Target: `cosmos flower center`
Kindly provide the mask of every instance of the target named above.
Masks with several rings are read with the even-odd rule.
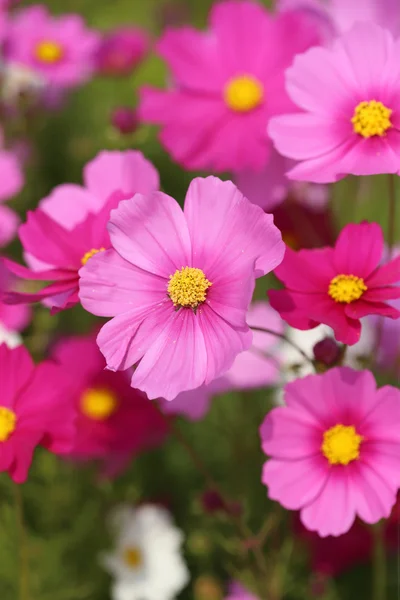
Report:
[[[231,79],[226,85],[224,91],[224,99],[227,106],[235,112],[248,112],[256,108],[262,103],[264,96],[264,90],[263,86],[259,80],[249,75],[243,75]]]
[[[103,421],[107,419],[116,412],[118,405],[118,401],[116,396],[110,389],[92,388],[85,391],[81,398],[81,410],[83,414],[92,419],[98,421]]]
[[[203,271],[198,268],[188,267],[184,267],[170,276],[167,292],[175,307],[188,307],[195,309],[206,300],[207,290],[212,284],[206,277]]]
[[[54,41],[48,40],[43,40],[36,45],[35,50],[35,57],[42,62],[52,64],[59,62],[62,58],[64,54],[64,50],[62,46],[58,43]]]
[[[133,547],[128,547],[124,549],[123,554],[123,563],[130,568],[135,569],[141,566],[143,559],[141,550],[137,547],[131,546]]]
[[[85,265],[89,259],[97,253],[105,251],[105,249],[106,248],[102,247],[98,249],[96,249],[94,248],[89,251],[85,253],[81,260],[82,265]]]
[[[323,454],[327,459],[331,465],[347,465],[351,462],[358,459],[360,455],[360,447],[363,437],[357,433],[354,426],[345,426],[341,424],[338,424],[324,432],[323,441],[321,448]]]
[[[373,100],[360,102],[356,107],[351,121],[353,125],[354,132],[365,138],[369,138],[375,136],[383,136],[392,126],[390,118],[393,111],[380,102],[378,101]]]
[[[13,432],[15,431],[17,419],[16,415],[13,411],[9,409],[4,407],[0,407],[0,441],[3,442],[7,441]]]
[[[353,275],[340,274],[332,279],[329,285],[328,293],[331,298],[336,302],[349,304],[359,299],[368,288],[365,284],[363,279]]]

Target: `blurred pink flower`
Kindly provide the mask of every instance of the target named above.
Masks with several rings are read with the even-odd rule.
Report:
[[[287,286],[285,290],[270,290],[269,295],[271,306],[276,309],[284,320],[293,327],[303,330],[311,329],[322,323],[328,325],[333,329],[337,340],[350,345],[357,343],[361,333],[361,318],[370,315],[379,315],[395,319],[400,318],[400,312],[386,302],[400,297],[400,287],[394,285],[400,283],[400,255],[384,265],[380,265],[383,253],[383,236],[381,227],[377,224],[364,222],[360,224],[350,224],[344,227],[339,236],[334,248],[327,247],[319,249],[294,251],[287,247],[284,259],[275,271],[276,276]]]
[[[349,530],[357,516],[370,525],[389,516],[396,501],[396,495],[400,485],[400,391],[390,385],[377,390],[373,375],[368,371],[355,371],[345,367],[333,368],[322,375],[311,375],[288,384],[285,388],[285,406],[273,409],[266,417],[260,429],[263,451],[271,458],[264,465],[262,481],[268,488],[268,496],[290,510],[300,510],[301,521],[307,529],[318,532],[321,537],[341,535]]]
[[[247,591],[240,583],[236,582],[232,582],[229,587],[229,591],[227,596],[225,596],[225,600],[258,600],[257,596],[254,595]]]
[[[129,462],[132,457],[145,449],[155,446],[163,442],[167,433],[167,424],[153,404],[143,393],[131,388],[128,373],[113,373],[105,369],[105,361],[96,344],[95,336],[87,336],[64,338],[55,347],[51,357],[69,373],[73,373],[73,391],[69,393],[70,402],[75,406],[78,414],[76,426],[77,430],[74,444],[69,454],[70,458],[81,460],[97,459],[101,461],[104,474],[115,475]]]
[[[187,418],[194,421],[202,419],[207,413],[214,396],[234,390],[260,388],[266,386],[273,386],[279,382],[281,363],[277,351],[280,346],[280,341],[276,336],[258,331],[253,331],[253,338],[251,347],[237,355],[231,368],[222,376],[213,381],[208,385],[204,385],[196,389],[180,393],[175,399],[168,401],[163,399],[161,405],[165,413],[183,415]],[[257,327],[271,329],[279,334],[283,333],[284,323],[277,313],[264,301],[257,301],[250,306],[247,314],[246,321],[249,327]]]
[[[26,279],[55,282],[35,293],[25,294],[18,292],[7,294],[7,303],[37,302],[46,299],[46,303],[55,311],[69,308],[78,302],[79,269],[97,252],[101,252],[110,246],[108,233],[106,228],[111,209],[116,207],[121,199],[132,197],[136,193],[150,193],[159,187],[158,173],[151,163],[145,159],[141,153],[136,151],[103,151],[84,168],[84,187],[73,184],[64,184],[56,187],[50,195],[41,201],[37,209],[28,213],[27,222],[20,227],[19,234],[30,269],[6,260],[6,265],[16,276]]]
[[[400,13],[398,0],[278,0],[277,5],[278,12],[297,11],[301,15],[312,19],[315,24],[321,28],[321,32],[328,42],[333,41],[336,36],[346,32],[358,21],[369,21],[377,24],[389,30],[396,36],[400,33]]]
[[[159,192],[146,196],[138,194],[131,200],[121,202],[111,216],[109,227],[112,249],[95,255],[80,271],[80,298],[84,307],[95,315],[113,317],[102,329],[97,339],[110,370],[124,370],[138,363],[132,378],[132,386],[144,390],[151,399],[161,397],[171,400],[181,392],[209,383],[229,369],[238,353],[251,347],[252,334],[245,321],[256,278],[271,271],[282,259],[284,247],[279,230],[274,226],[272,217],[248,201],[231,182],[224,182],[214,177],[193,179],[187,193],[184,212],[171,197]]]
[[[127,75],[136,67],[140,64],[148,52],[150,43],[148,35],[144,30],[132,27],[124,27],[106,33],[102,40],[97,53],[97,71],[104,75]]]
[[[7,35],[5,45],[5,59],[27,66],[36,71],[45,78],[48,83],[55,86],[70,87],[81,83],[88,79],[94,72],[96,55],[100,41],[100,34],[87,28],[81,16],[77,14],[65,14],[58,17],[50,15],[45,5],[35,5],[20,10],[9,22],[7,29]]]
[[[0,464],[0,471],[7,471],[12,479],[19,484],[26,480],[35,448],[39,444],[58,454],[64,454],[70,450],[75,432],[74,422],[76,409],[66,400],[70,377],[69,373],[49,362],[44,362],[37,366],[34,365],[28,352],[22,345],[12,351],[3,344],[0,348],[0,375],[1,387],[0,410],[0,443],[1,447]]]
[[[18,215],[9,208],[1,205],[1,204],[10,199],[21,191],[24,183],[24,176],[18,159],[15,153],[1,148],[3,145],[3,135],[0,130],[0,170],[1,176],[0,185],[0,247],[7,245],[15,236],[20,221]]]
[[[300,162],[286,174],[291,179],[319,183],[335,182],[349,174],[361,176],[384,173],[398,173],[400,169],[400,64],[398,60],[400,49],[400,40],[394,41],[389,32],[372,23],[358,23],[350,31],[339,38],[332,49],[314,48],[296,58],[286,74],[288,94],[302,112],[275,117],[270,121],[268,130],[279,153]]]
[[[209,31],[200,32],[190,27],[168,29],[156,47],[172,71],[172,84],[168,90],[160,90],[149,87],[142,88],[139,115],[144,121],[161,125],[160,140],[176,161],[188,169],[211,169],[219,172],[223,171],[262,170],[268,162],[272,146],[265,133],[265,127],[271,117],[295,109],[284,88],[284,71],[291,63],[295,55],[317,43],[319,39],[314,27],[296,14],[271,15],[261,4],[247,0],[234,1],[228,0],[215,4],[211,9]]]

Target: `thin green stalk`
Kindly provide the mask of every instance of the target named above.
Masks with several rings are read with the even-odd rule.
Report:
[[[294,348],[305,360],[305,361],[309,363],[314,367],[314,362],[296,343],[291,340],[284,334],[279,333],[270,329],[252,326],[251,328],[253,331],[257,331],[269,334],[281,339]]]
[[[19,550],[19,600],[30,600],[29,586],[28,551],[23,509],[23,501],[20,484],[13,484],[14,492],[15,504]]]
[[[373,600],[386,600],[387,596],[387,569],[385,549],[384,530],[382,523],[380,523],[373,528],[374,536],[373,574]]]

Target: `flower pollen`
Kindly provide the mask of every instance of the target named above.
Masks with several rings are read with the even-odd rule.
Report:
[[[81,260],[82,265],[85,265],[90,258],[96,254],[100,252],[102,252],[106,250],[103,246],[102,248],[96,249],[94,248],[89,251],[85,253]]]
[[[130,568],[135,569],[141,566],[143,562],[142,554],[139,548],[135,547],[126,547],[123,552],[123,563]]]
[[[35,48],[34,52],[36,59],[44,63],[53,64],[58,62],[62,59],[64,54],[64,50],[62,46],[57,42],[49,40],[45,40],[38,43]]]
[[[329,285],[328,292],[329,296],[336,302],[349,304],[361,298],[361,297],[368,288],[365,284],[363,279],[353,275],[340,274],[332,279]]]
[[[338,424],[324,432],[323,437],[323,442],[321,448],[323,454],[327,459],[331,465],[347,465],[351,462],[358,459],[360,455],[360,445],[364,438],[357,433],[354,426],[346,426]]]
[[[3,442],[7,441],[13,432],[15,431],[17,419],[16,415],[13,411],[9,409],[4,407],[0,407],[0,441]]]
[[[170,276],[167,292],[175,307],[183,307],[195,309],[206,300],[207,290],[212,284],[206,277],[203,271],[198,268],[188,267],[184,267],[180,270],[177,270],[174,274]]]
[[[82,413],[86,416],[96,421],[104,421],[114,414],[116,412],[118,405],[118,400],[115,394],[111,390],[98,388],[91,388],[86,390],[82,396],[80,405]]]
[[[256,108],[262,103],[264,96],[264,91],[263,86],[259,80],[249,75],[243,75],[231,79],[226,85],[224,91],[224,99],[227,106],[232,110],[236,112],[248,112]]]
[[[353,117],[351,120],[354,132],[365,138],[369,138],[375,136],[383,136],[392,126],[390,119],[393,111],[380,102],[375,100],[361,102],[356,106]]]

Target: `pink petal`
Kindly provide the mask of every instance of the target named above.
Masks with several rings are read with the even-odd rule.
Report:
[[[116,210],[112,211],[108,228],[112,245],[121,256],[133,265],[157,275],[167,278],[177,270],[190,264],[190,238],[184,216],[177,202],[169,196],[161,192],[155,192],[147,197],[137,193],[132,200],[122,201]]]
[[[350,319],[360,319],[366,316],[375,314],[384,316],[389,318],[396,319],[400,317],[400,311],[382,302],[376,301],[374,302],[361,299],[345,306],[345,310],[346,316]]]
[[[376,402],[370,401],[369,410],[364,412],[363,419],[360,423],[360,433],[369,441],[395,442],[400,445],[400,390],[390,386],[385,386],[378,390],[372,397]]]
[[[282,319],[292,327],[302,330],[307,330],[318,326],[320,323],[312,319],[308,315],[308,308],[310,305],[311,300],[315,300],[313,294],[302,294],[285,290],[269,290],[268,295],[271,305],[280,315]]]
[[[268,488],[268,495],[272,500],[276,500],[285,508],[291,510],[298,510],[318,497],[323,489],[329,475],[329,471],[326,466],[326,461],[323,460],[322,456],[315,456],[311,457],[292,461],[285,460],[271,459],[264,464],[262,475],[262,481]]]
[[[298,413],[285,407],[279,407],[273,409],[266,417],[260,428],[260,434],[264,453],[274,458],[282,459],[295,460],[306,458],[320,454],[321,438],[320,430],[315,428],[315,424],[313,420],[306,417],[304,413]]]
[[[38,432],[24,432],[18,433],[18,430],[12,438],[12,444],[14,452],[14,460],[9,469],[9,473],[14,482],[19,484],[25,482],[32,462],[34,449],[40,442],[43,436],[42,431]]]
[[[157,171],[150,161],[145,158],[141,152],[130,150],[124,151],[102,151],[91,161],[84,167],[84,182],[89,191],[100,200],[106,200],[116,191],[122,192],[126,198],[132,197],[136,193],[147,195],[159,189],[159,177]]]
[[[18,226],[20,222],[19,216],[12,210],[6,206],[0,206],[0,247],[5,246],[12,241],[15,236],[17,232]]]
[[[329,474],[324,486],[321,490],[320,494],[310,503],[301,510],[301,520],[303,524],[308,530],[317,532],[320,537],[325,537],[330,535],[337,536],[344,534],[349,530],[354,521],[356,514],[356,496],[346,467],[338,466],[326,470]]]
[[[11,350],[4,344],[0,344],[0,405],[6,407],[13,408],[20,392],[29,382],[33,375],[34,369],[34,364],[28,352],[23,345]]]
[[[11,198],[20,192],[24,183],[24,176],[20,165],[16,155],[10,151],[0,150],[0,171],[2,175],[0,186],[0,203]]]
[[[219,274],[219,270],[223,267],[222,261],[233,265],[237,261],[244,261],[248,264],[254,261],[256,269],[264,274],[268,273],[282,261],[284,247],[279,230],[274,226],[272,216],[266,214],[258,207],[250,203],[231,182],[224,182],[214,177],[194,179],[190,185],[186,196],[184,212],[192,241],[193,266],[202,268],[211,279]]]
[[[379,267],[368,279],[368,286],[372,288],[382,286],[394,284],[400,282],[400,255],[389,262]]]
[[[335,245],[334,254],[334,267],[338,274],[352,274],[364,278],[368,277],[379,264],[383,253],[383,235],[381,227],[376,223],[370,223],[364,222],[359,224],[349,224],[344,227],[340,233]]]
[[[208,384],[214,379],[218,377],[228,370],[232,365],[236,356],[241,352],[248,349],[251,345],[252,338],[252,334],[247,325],[242,328],[234,327],[217,314],[206,305],[203,305],[197,312],[199,326],[203,334],[207,359],[207,364],[205,370],[205,383]]]
[[[132,377],[132,386],[144,391],[151,400],[160,397],[171,400],[183,391],[197,388],[205,382],[206,374],[210,372],[214,365],[210,366],[210,358],[202,332],[203,326],[199,317],[200,310],[195,316],[191,309],[182,309],[171,314],[156,338],[141,360]]]
[[[289,288],[300,292],[311,293],[320,293],[328,290],[330,280],[336,276],[335,267],[333,263],[333,252],[332,248],[326,248],[311,250],[301,250],[297,252],[286,246],[285,255],[283,261],[274,271],[275,275]]]
[[[53,189],[51,193],[40,202],[40,209],[63,228],[71,231],[80,223],[86,219],[89,213],[99,209],[99,199],[83,187],[73,184],[62,184]]]
[[[80,298],[83,306],[89,311],[99,316],[113,316],[133,310],[141,311],[148,309],[168,299],[167,294],[168,280],[142,270],[120,257],[114,249],[95,254],[79,272]]]
[[[387,480],[382,476],[379,470],[379,464],[368,464],[363,461],[359,461],[356,466],[357,468],[352,470],[352,477],[353,495],[355,503],[355,508],[358,515],[362,520],[370,524],[377,523],[380,519],[389,517],[396,500],[397,487],[393,481]],[[373,468],[378,466],[378,469]]]

